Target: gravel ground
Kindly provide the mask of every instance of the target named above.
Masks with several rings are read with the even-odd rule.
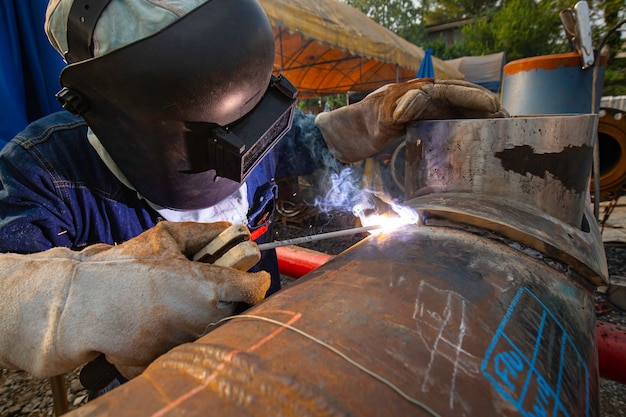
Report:
[[[54,416],[54,411],[49,379],[35,379],[23,372],[0,370],[0,416],[12,417],[25,416],[42,417]],[[276,239],[280,240],[312,233],[320,233],[354,226],[354,220],[350,215],[343,213],[334,213],[329,216],[318,216],[307,221],[276,226]],[[600,379],[601,415],[605,417],[626,417],[626,386],[606,379]],[[308,248],[334,254],[339,253],[366,236],[356,235],[350,237],[313,242],[302,245]],[[626,276],[626,245],[612,246],[606,245],[606,249],[610,275]],[[597,304],[603,308],[598,308],[598,319],[626,326],[626,312],[610,304],[602,293],[596,295]],[[77,370],[65,376],[70,411],[87,402],[87,393],[79,383]],[[288,278],[284,278],[285,285],[292,281]]]
[[[621,384],[605,379],[601,379],[600,387],[601,397],[601,407],[602,415],[608,417],[626,417],[626,385]],[[619,244],[606,244],[605,249],[608,267],[610,276],[626,276],[626,246]],[[596,296],[597,309],[598,313],[597,316],[598,320],[605,321],[626,327],[626,312],[610,303],[603,294],[597,293]]]

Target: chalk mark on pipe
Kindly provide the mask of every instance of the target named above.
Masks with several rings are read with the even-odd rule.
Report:
[[[436,336],[428,339],[421,330],[419,335],[427,350],[430,354],[430,359],[423,379],[421,388],[423,392],[428,392],[431,385],[436,383],[439,387],[442,383],[442,377],[439,373],[436,378],[431,377],[431,372],[436,365],[437,358],[442,358],[451,364],[453,368],[450,376],[449,389],[449,409],[454,409],[454,402],[460,403],[462,408],[469,411],[467,404],[455,395],[457,378],[459,371],[469,374],[477,374],[479,369],[478,357],[463,348],[463,342],[468,330],[466,321],[467,301],[457,293],[445,290],[440,290],[423,280],[419,287],[419,294],[415,301],[414,310],[412,318],[418,323],[418,328],[423,329],[429,328],[436,332]],[[476,362],[475,369],[471,369],[471,362]],[[462,356],[471,361],[462,360]],[[443,303],[443,311],[440,310]]]

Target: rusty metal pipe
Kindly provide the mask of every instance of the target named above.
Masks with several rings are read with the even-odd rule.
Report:
[[[536,407],[573,415],[597,415],[597,355],[592,339],[585,338],[593,329],[593,296],[588,284],[535,252],[511,242],[468,229],[436,226],[409,227],[401,232],[370,237],[245,314],[266,317],[294,327],[326,343],[440,415],[520,415]],[[204,416],[208,410],[217,415],[290,415],[295,416],[350,415],[427,415],[432,414],[322,345],[282,326],[246,318],[237,318],[213,330],[195,343],[180,346],[159,359],[143,375],[75,411],[76,416],[162,416],[171,415]]]
[[[209,412],[219,415],[295,416],[454,415],[476,416],[565,415],[597,416],[599,412],[597,347],[595,343],[594,285],[605,282],[608,274],[598,227],[585,203],[590,163],[583,160],[584,170],[562,171],[563,163],[588,155],[588,134],[594,119],[578,117],[566,120],[546,119],[428,122],[408,134],[407,154],[410,159],[406,178],[413,178],[411,207],[423,215],[424,224],[369,237],[239,317],[223,323],[194,343],[179,346],[155,361],[142,375],[74,412],[77,416],[204,416]],[[522,155],[538,155],[525,170],[516,158]],[[446,157],[440,155],[446,148],[453,151]]]

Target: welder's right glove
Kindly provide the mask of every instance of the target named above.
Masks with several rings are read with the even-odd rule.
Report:
[[[68,372],[104,353],[108,362],[114,364],[126,377],[133,377],[157,357],[177,345],[195,340],[206,331],[207,325],[233,313],[238,303],[255,304],[262,300],[271,282],[267,272],[248,273],[227,267],[191,261],[191,257],[228,227],[230,223],[177,223],[163,222],[133,239],[116,246],[97,244],[78,252],[65,248],[57,248],[31,255],[0,254],[0,293],[3,299],[0,307],[0,367],[26,370],[39,378]]]
[[[336,158],[344,162],[355,162],[368,157],[383,149],[390,143],[406,134],[406,123],[418,120],[437,120],[461,118],[484,118],[507,117],[508,113],[502,108],[498,99],[492,92],[478,85],[464,81],[440,80],[429,78],[420,78],[401,83],[387,85],[371,93],[360,102],[317,115],[315,122],[330,150]]]

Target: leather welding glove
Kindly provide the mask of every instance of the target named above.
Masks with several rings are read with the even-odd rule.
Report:
[[[0,367],[26,370],[37,377],[51,376],[68,372],[104,353],[108,362],[113,363],[125,377],[134,377],[157,357],[179,344],[193,341],[206,332],[208,324],[234,313],[237,303],[256,304],[262,300],[271,282],[267,272],[249,273],[226,267],[190,261],[190,257],[228,227],[230,223],[180,223],[160,222],[155,227],[120,245],[97,244],[80,251],[58,248],[30,255],[0,254],[0,292],[3,298],[0,307]]]
[[[376,153],[395,140],[406,134],[405,124],[410,121],[425,120],[437,120],[463,118],[485,118],[508,117],[506,110],[502,108],[498,99],[492,92],[480,86],[465,81],[443,80],[420,78],[401,83],[387,85],[371,93],[360,102],[317,115],[315,122],[330,150],[338,160],[349,163],[359,161]]]

